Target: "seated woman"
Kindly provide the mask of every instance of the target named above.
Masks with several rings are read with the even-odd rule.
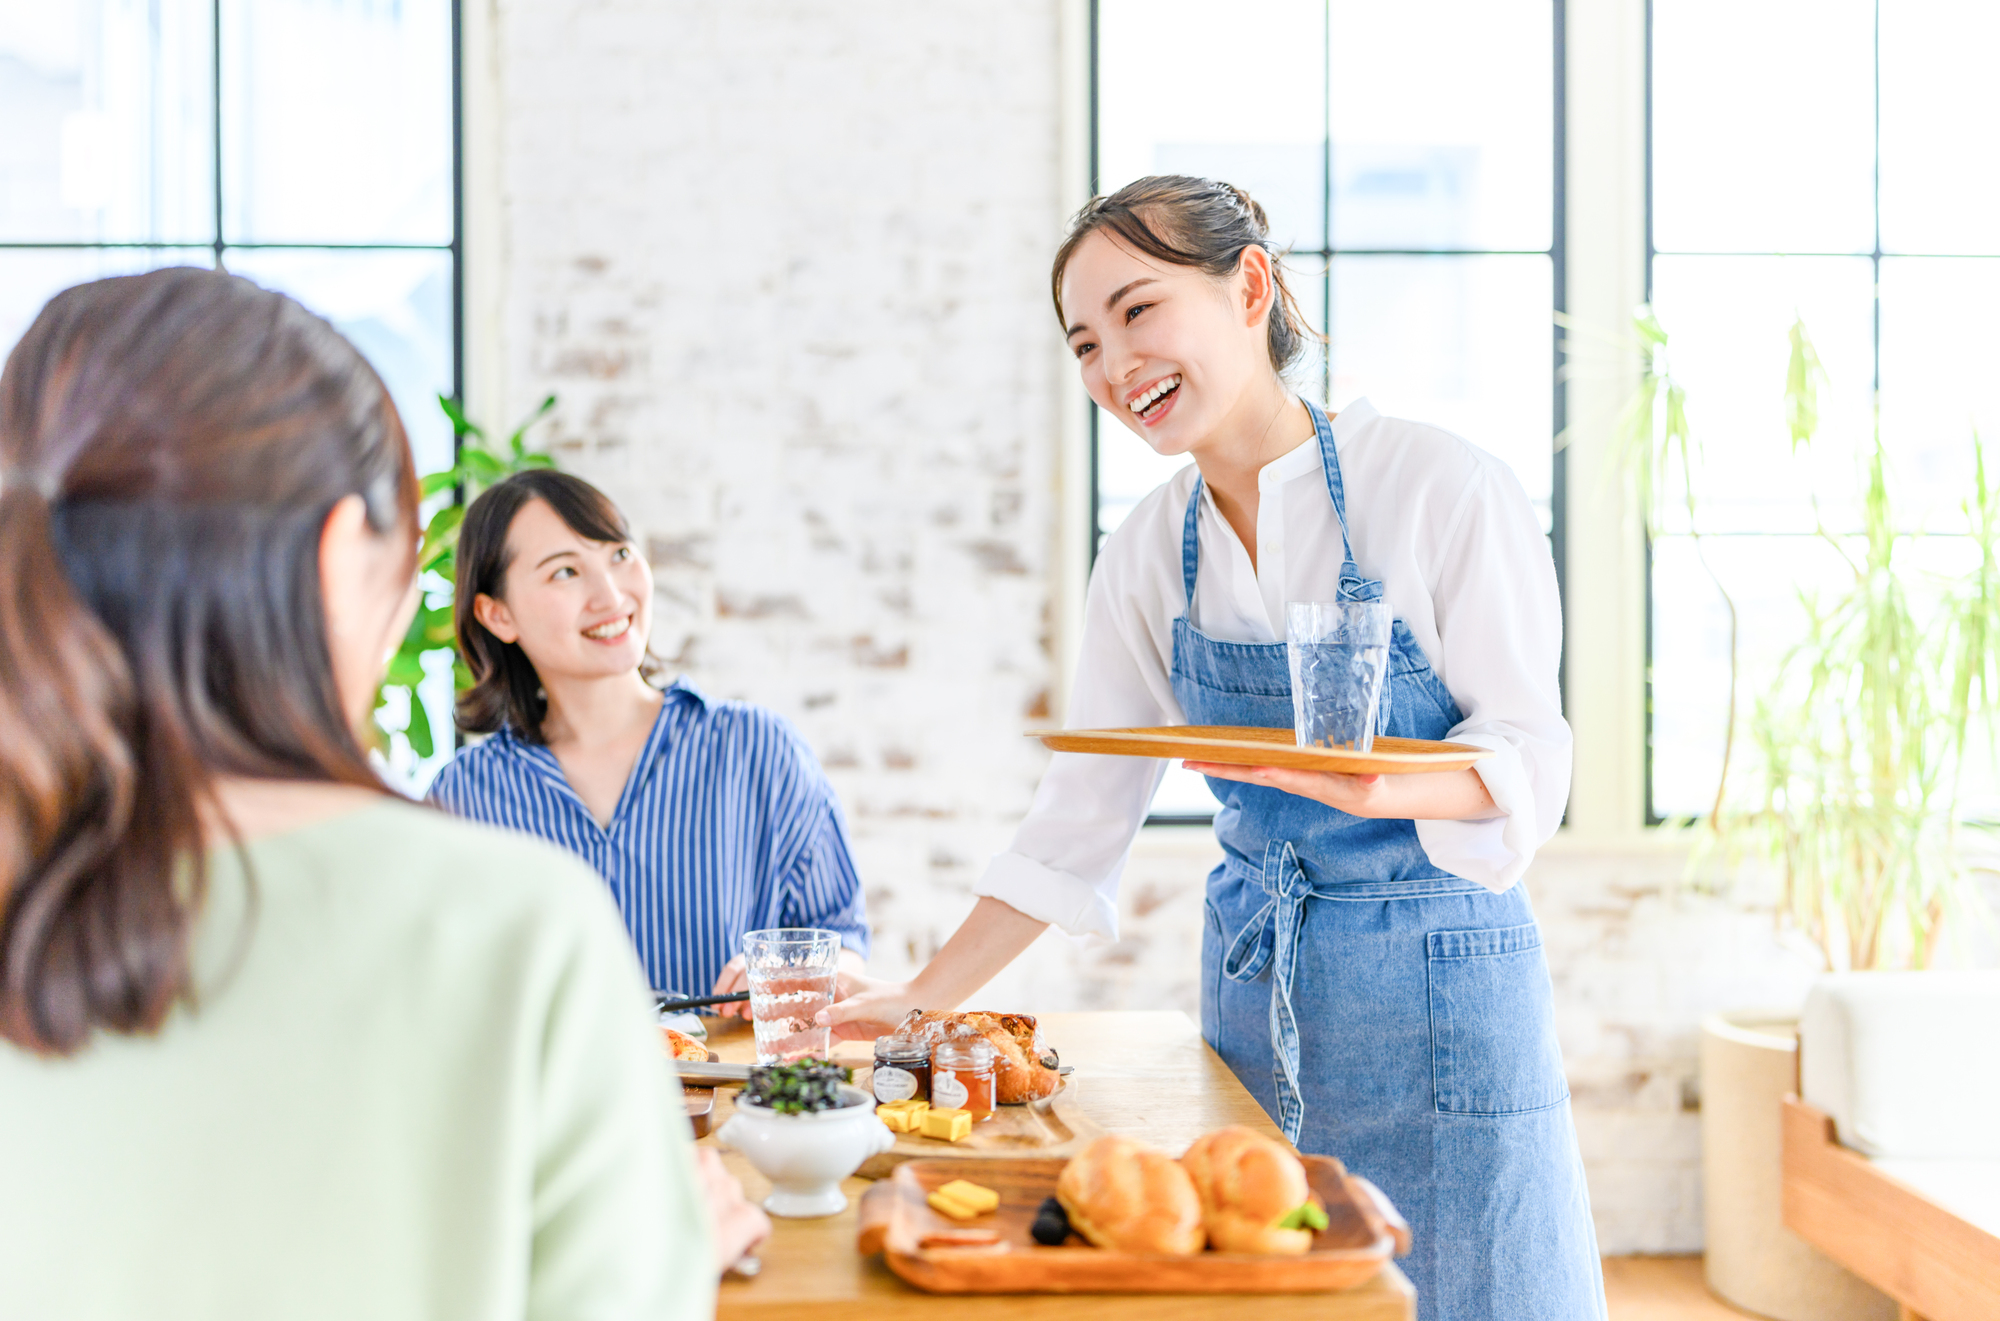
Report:
[[[47,304],[0,372],[0,1208],[0,1316],[76,1319],[694,1317],[713,1312],[717,1261],[733,1261],[769,1227],[679,1122],[640,972],[596,878],[566,854],[404,803],[372,774],[361,740],[388,651],[414,612],[418,488],[403,427],[378,376],[335,330],[291,300],[217,271],[169,269],[70,288]]]
[[[746,931],[774,927],[819,927],[841,933],[844,971],[861,972],[870,945],[862,893],[837,799],[803,740],[781,716],[751,704],[711,700],[684,680],[657,689],[647,650],[653,583],[621,512],[601,491],[573,475],[534,469],[509,477],[481,494],[468,510],[458,543],[455,618],[459,645],[476,682],[457,704],[460,728],[493,736],[463,751],[437,775],[429,797],[457,814],[543,836],[584,858],[607,882],[655,989],[725,994],[743,986],[741,939]]]

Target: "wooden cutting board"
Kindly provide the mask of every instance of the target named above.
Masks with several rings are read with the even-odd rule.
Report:
[[[1076,1103],[1077,1074],[1070,1074],[1051,1097],[1019,1105],[997,1106],[992,1119],[974,1126],[971,1136],[954,1143],[915,1134],[898,1134],[895,1147],[869,1159],[858,1171],[860,1177],[886,1179],[900,1166],[913,1160],[974,1158],[992,1160],[1057,1159],[1059,1165],[1105,1131],[1081,1112]],[[858,1069],[854,1084],[872,1092],[872,1069]]]
[[[1409,774],[1462,770],[1492,753],[1489,749],[1463,743],[1376,737],[1368,753],[1322,748],[1301,748],[1290,728],[1181,726],[1054,730],[1030,733],[1054,751],[1281,767],[1352,774]]]
[[[1188,1257],[1121,1252],[1072,1243],[1058,1248],[1036,1244],[1028,1231],[1038,1208],[1052,1193],[1066,1160],[914,1160],[863,1193],[857,1247],[864,1256],[881,1252],[890,1270],[917,1288],[942,1293],[1289,1293],[1338,1291],[1372,1280],[1393,1254],[1409,1251],[1408,1229],[1392,1206],[1367,1181],[1348,1175],[1337,1160],[1309,1155],[1304,1159],[1310,1184],[1326,1205],[1329,1224],[1303,1256],[1273,1256],[1205,1251]],[[968,1222],[954,1221],[931,1208],[924,1199],[930,1191],[959,1178],[996,1190],[1001,1200],[997,1211]],[[927,1232],[989,1227],[1000,1235],[995,1247],[923,1247]]]

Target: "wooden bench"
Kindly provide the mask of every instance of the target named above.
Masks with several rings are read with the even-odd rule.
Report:
[[[1831,1117],[1790,1095],[1784,1100],[1782,1214],[1787,1227],[1839,1263],[1897,1301],[1904,1321],[1991,1321],[2000,1315],[2000,1236],[1944,1205],[1928,1193],[1839,1142]],[[2000,1187],[1989,1194],[2000,1202]]]

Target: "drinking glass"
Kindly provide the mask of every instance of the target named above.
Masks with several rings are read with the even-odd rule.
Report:
[[[1384,687],[1393,619],[1387,602],[1287,602],[1287,649],[1298,746],[1369,752],[1380,721],[1387,717]]]
[[[841,941],[837,932],[808,928],[779,928],[748,932],[743,938],[757,1060],[759,1064],[779,1063],[808,1056],[823,1058],[829,1054],[831,1028],[814,1024],[817,1013],[833,1003]]]

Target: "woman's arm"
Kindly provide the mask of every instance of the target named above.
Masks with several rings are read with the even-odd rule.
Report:
[[[899,983],[857,977],[845,996],[819,1015],[818,1021],[833,1026],[835,1036],[842,1039],[870,1038],[890,1032],[913,1009],[947,1010],[956,1008],[1026,950],[1049,925],[991,897],[982,898],[935,958],[911,980]]]
[[[1500,813],[1483,779],[1473,770],[1403,775],[1351,775],[1282,768],[1195,762],[1184,762],[1185,768],[1210,777],[1270,787],[1317,801],[1357,817],[1456,821],[1488,819]]]

